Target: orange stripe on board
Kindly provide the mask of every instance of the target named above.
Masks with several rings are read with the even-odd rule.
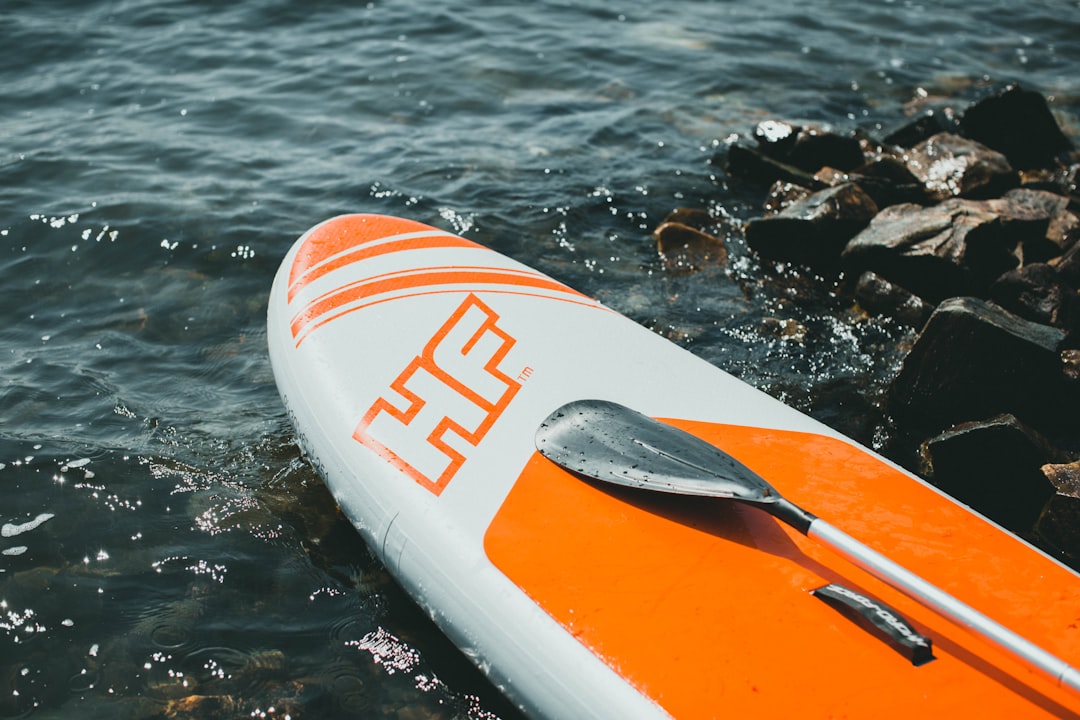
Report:
[[[427,286],[448,285],[467,285],[474,291],[479,290],[478,285],[505,285],[520,288],[533,288],[549,290],[585,297],[559,282],[538,274],[528,274],[512,271],[470,267],[472,268],[441,268],[405,274],[390,274],[343,287],[312,302],[293,318],[290,326],[293,336],[298,337],[308,323],[338,308],[381,294]]]
[[[888,719],[980,717],[1000,719],[1076,717],[1080,700],[974,635],[944,619],[757,509],[726,501],[601,488],[573,476],[534,453],[485,533],[484,547],[491,562],[571,634],[676,718],[865,718]],[[733,454],[793,500],[1074,665],[1080,660],[1080,578],[1005,533],[854,445],[821,435],[736,426],[672,421]],[[809,593],[831,581],[868,593],[897,609],[920,631],[932,637],[936,660],[917,667]]]
[[[443,294],[464,294],[477,293],[485,295],[508,295],[537,298],[581,306],[613,313],[614,311],[583,295],[578,300],[571,297],[558,297],[539,293],[493,288],[478,289],[458,288],[442,288],[410,293],[399,294],[374,300],[370,302],[351,306],[338,313],[324,317],[306,327],[301,335],[297,337],[296,344],[297,348],[315,330],[331,321],[349,313],[384,303],[409,298]]]
[[[444,247],[483,248],[478,244],[418,222],[380,215],[349,215],[330,220],[318,226],[311,231],[298,250],[290,270],[288,297],[289,302],[308,284],[334,270],[357,261],[404,250]]]

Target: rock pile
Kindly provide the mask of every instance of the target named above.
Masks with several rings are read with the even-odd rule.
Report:
[[[746,243],[763,259],[794,263],[846,280],[853,301],[869,312],[887,315],[921,330],[890,390],[888,411],[911,451],[898,444],[898,459],[971,507],[1080,568],[1080,360],[1080,154],[1059,127],[1042,95],[1011,85],[961,112],[926,114],[879,141],[858,132],[849,136],[777,121],[761,122],[750,140],[733,143],[721,159],[729,175],[768,186],[764,215],[745,224]],[[684,211],[656,229],[655,236],[669,267],[690,271],[703,259],[723,257],[723,244]]]

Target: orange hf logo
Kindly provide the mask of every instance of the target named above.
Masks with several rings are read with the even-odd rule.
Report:
[[[442,492],[466,460],[470,449],[477,446],[505,410],[532,370],[527,368],[514,378],[499,367],[516,341],[496,324],[500,317],[476,296],[471,293],[428,342],[423,349],[390,384],[390,390],[403,400],[396,402],[384,396],[379,397],[365,414],[354,431],[353,438],[373,450],[437,496]]]

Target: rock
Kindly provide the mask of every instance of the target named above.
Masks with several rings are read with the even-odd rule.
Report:
[[[960,122],[960,133],[1004,154],[1014,167],[1023,169],[1050,166],[1059,154],[1071,151],[1074,146],[1061,130],[1042,95],[1036,92],[1024,90],[1013,84],[1000,93],[975,103],[964,112]]]
[[[983,295],[991,282],[1000,275],[1016,266],[1018,261],[1013,252],[1017,243],[1016,226],[1001,222],[999,216],[981,203],[953,198],[939,205],[926,208],[910,204],[891,205],[873,218],[868,226],[848,242],[841,254],[846,265],[856,273],[870,270],[932,302],[956,295]]]
[[[1031,188],[1016,188],[1006,193],[1000,198],[986,201],[987,207],[1001,216],[1006,222],[1026,225],[1020,238],[1024,262],[1042,262],[1062,254],[1070,248],[1080,234],[1080,219],[1069,210],[1069,199],[1055,193]]]
[[[923,443],[921,450],[932,484],[1012,531],[1025,532],[1033,527],[1044,505],[1055,491],[1040,467],[1054,457],[1054,451],[1047,441],[1012,415],[1002,414],[985,421],[965,423],[954,427]]]
[[[778,181],[771,185],[762,206],[767,215],[776,214],[793,203],[810,195],[812,191],[804,186],[788,182]]]
[[[1075,568],[1080,567],[1080,461],[1066,464],[1046,464],[1040,469],[1056,491],[1045,505],[1035,527],[1036,537],[1063,555],[1065,560]]]
[[[747,224],[745,231],[748,245],[764,258],[798,263],[819,267],[836,265],[841,251],[850,238],[864,228],[878,210],[872,199],[856,185],[848,183],[816,192],[791,204],[775,215],[754,220]]]
[[[808,172],[815,172],[824,167],[831,167],[843,171],[850,171],[864,164],[865,160],[860,143],[856,138],[816,129],[803,129],[798,132],[786,159],[788,163]]]
[[[1055,268],[1063,282],[1070,287],[1074,289],[1080,289],[1080,242],[1075,242],[1065,254],[1051,263]]]
[[[666,223],[678,223],[707,233],[712,227],[718,224],[717,219],[704,209],[688,207],[679,207],[672,211],[666,216],[661,224]]]
[[[694,272],[708,265],[724,265],[727,261],[727,253],[725,243],[718,237],[678,222],[665,222],[653,232],[658,250],[664,260],[666,269],[670,272],[681,273]]]
[[[955,132],[955,122],[941,114],[930,111],[914,120],[910,121],[888,135],[883,139],[885,143],[903,148],[911,148],[926,140],[932,136],[942,132]]]
[[[911,173],[923,183],[931,200],[940,201],[953,197],[985,198],[995,196],[1016,185],[1018,181],[1017,176],[1004,155],[972,140],[950,133],[939,133],[914,147],[907,154],[907,166]]]
[[[1062,373],[1067,382],[1073,384],[1080,383],[1080,349],[1070,348],[1062,351],[1061,356],[1061,365]]]
[[[933,313],[903,363],[889,390],[889,408],[897,422],[906,430],[935,432],[954,424],[1007,412],[1034,426],[1052,426],[1066,421],[1073,412],[1064,390],[1064,380],[1061,376],[1059,351],[1065,335],[1061,330],[1024,320],[988,302],[976,298],[962,297],[943,301]]]
[[[867,271],[862,274],[857,282],[854,292],[855,297],[862,307],[872,313],[889,316],[904,324],[921,329],[933,311],[934,307],[916,295],[905,289],[886,280],[873,272]]]
[[[769,156],[757,148],[750,148],[734,143],[728,148],[726,170],[730,175],[765,186],[769,185],[777,181],[792,183],[812,189],[820,189],[824,186],[814,179],[812,174]]]
[[[1050,463],[1043,465],[1041,469],[1057,493],[1080,499],[1080,460],[1070,463],[1058,464]],[[1080,525],[1076,528],[1080,532]]]
[[[851,174],[851,180],[856,183],[873,198],[879,208],[904,203],[926,204],[928,200],[925,186],[907,167],[899,158],[889,155],[879,154]]]
[[[771,157],[782,158],[787,157],[795,143],[798,134],[802,129],[801,127],[784,121],[768,120],[760,123],[754,128],[752,135],[755,141],[762,150]]]
[[[824,167],[831,167],[843,171],[852,170],[865,162],[861,144],[856,137],[844,136],[818,128],[808,128],[780,121],[766,121],[758,124],[754,131],[753,136],[761,151],[768,156],[799,169],[812,174]]]
[[[1000,306],[1021,317],[1034,322],[1065,328],[1068,324],[1068,317],[1075,292],[1071,292],[1060,280],[1058,274],[1054,268],[1044,263],[1033,263],[1003,274],[990,288],[990,298]]]

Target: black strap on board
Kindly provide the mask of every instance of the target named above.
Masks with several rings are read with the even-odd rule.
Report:
[[[897,611],[874,598],[835,583],[813,590],[812,594],[873,635],[887,644],[906,658],[915,666],[920,666],[935,659],[932,653],[932,642],[930,638],[916,631]]]

